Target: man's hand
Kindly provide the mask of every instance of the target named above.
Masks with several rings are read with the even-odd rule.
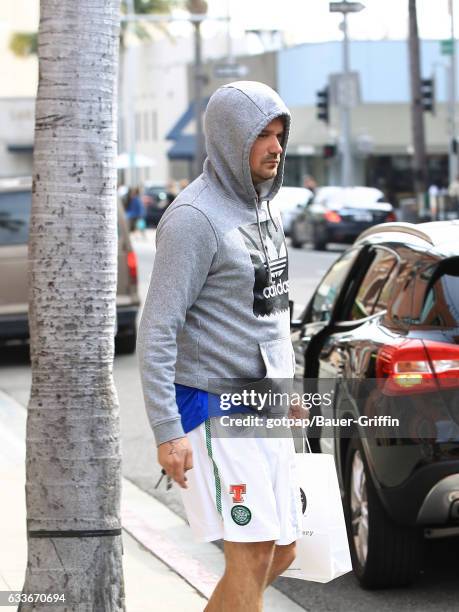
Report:
[[[158,461],[169,476],[183,488],[187,488],[185,472],[193,467],[192,452],[191,446],[186,436],[185,437],[174,439],[159,445],[158,450]]]
[[[288,418],[295,419],[305,419],[309,418],[309,416],[310,412],[308,408],[305,408],[300,405],[290,405],[288,413]]]

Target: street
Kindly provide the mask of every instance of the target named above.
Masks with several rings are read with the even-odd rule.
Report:
[[[275,585],[304,609],[313,611],[342,610],[364,611],[371,609],[377,612],[400,610],[415,610],[419,612],[426,612],[435,610],[452,611],[457,609],[457,570],[459,558],[459,543],[457,539],[426,543],[426,560],[424,570],[413,587],[388,591],[362,591],[351,573],[326,585],[280,578]],[[121,428],[123,455],[123,476],[182,516],[183,510],[177,486],[167,491],[163,480],[158,489],[154,488],[159,476],[153,437],[144,409],[137,363],[135,355],[116,356],[114,370],[115,383],[118,391],[121,413]],[[316,285],[326,270],[343,250],[338,246],[326,252],[315,252],[306,247],[300,250],[289,249],[291,299],[295,301],[295,313],[299,314],[307,303]],[[27,404],[31,378],[26,352],[22,349],[15,348],[2,351],[0,358],[0,389],[10,395],[23,405]],[[135,236],[133,240],[138,257],[139,275],[139,291],[143,302],[147,289],[154,256],[154,232],[148,231],[145,236]]]

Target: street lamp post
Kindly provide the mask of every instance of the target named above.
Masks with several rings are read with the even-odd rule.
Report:
[[[205,157],[205,149],[203,125],[203,98],[202,89],[203,83],[202,60],[201,21],[194,21],[195,47],[194,80],[194,102],[196,130],[196,141],[194,165],[194,176],[197,177],[201,174]]]
[[[330,12],[340,12],[343,16],[341,27],[343,34],[342,57],[342,78],[344,85],[343,89],[346,94],[341,96],[339,102],[340,108],[341,130],[341,182],[344,187],[353,186],[354,180],[352,149],[351,110],[351,95],[349,48],[348,28],[347,15],[352,12],[358,12],[364,9],[364,5],[359,2],[348,2],[345,0],[341,2],[330,2],[329,6]]]
[[[353,164],[351,141],[352,137],[351,128],[351,111],[348,96],[341,103],[342,146],[342,186],[352,186],[354,181]],[[347,13],[344,11],[342,24],[343,38],[343,42],[342,69],[344,81],[346,85],[346,90],[348,93],[349,73],[349,43],[348,34]]]
[[[195,35],[194,79],[194,103],[196,130],[196,141],[194,163],[194,178],[201,174],[205,157],[205,150],[203,126],[202,122],[203,112],[203,97],[202,93],[204,78],[202,66],[202,57],[201,30],[202,18],[193,22]],[[204,0],[188,0],[187,7],[192,15],[200,15],[205,18],[207,11],[207,2]]]
[[[137,186],[136,149],[136,134],[134,89],[135,77],[134,54],[132,48],[128,42],[124,59],[125,63],[123,70],[123,74],[127,77],[126,82],[122,84],[125,89],[121,93],[123,104],[122,103],[127,129],[127,138],[129,161],[129,181],[130,185]],[[135,14],[134,0],[125,0],[128,14],[133,15]],[[127,89],[127,97],[124,96]],[[128,32],[130,28],[128,23]]]

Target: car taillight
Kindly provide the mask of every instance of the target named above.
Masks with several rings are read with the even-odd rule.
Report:
[[[436,391],[440,388],[446,388],[459,387],[459,346],[427,340],[414,339],[402,341],[400,344],[383,346],[378,353],[376,363],[376,375],[386,394],[391,395],[421,393]]]
[[[388,213],[386,217],[385,222],[393,222],[397,221],[397,217],[395,213],[395,212],[392,211]]]
[[[459,387],[459,346],[431,341],[423,341],[430,359],[435,376],[439,383],[440,387],[444,388]]]
[[[137,282],[137,260],[136,255],[134,251],[129,251],[127,254],[127,262],[129,274],[130,277],[133,282]]]
[[[338,223],[342,221],[341,217],[337,212],[329,210],[327,210],[324,215],[326,220],[329,222],[334,223]]]

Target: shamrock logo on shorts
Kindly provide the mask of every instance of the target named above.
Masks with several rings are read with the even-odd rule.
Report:
[[[252,517],[250,509],[245,506],[241,505],[237,505],[232,507],[231,512],[231,516],[234,522],[239,525],[243,526],[247,525],[250,521]]]

